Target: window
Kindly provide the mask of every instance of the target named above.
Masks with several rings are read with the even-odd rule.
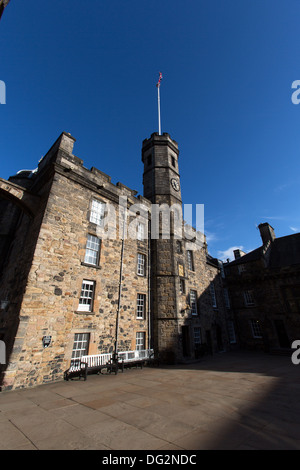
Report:
[[[144,254],[138,253],[137,256],[137,274],[141,276],[145,276],[146,272],[146,257]]]
[[[100,239],[95,236],[89,234],[87,240],[85,256],[84,262],[89,264],[96,265],[98,265],[99,261],[100,245]]]
[[[188,269],[194,271],[193,254],[194,253],[190,250],[188,250],[187,253],[187,261]]]
[[[197,345],[201,344],[201,328],[199,327],[195,327],[194,330],[194,342],[195,346],[197,343]]]
[[[217,306],[216,296],[215,292],[215,288],[213,283],[211,283],[210,286],[210,291],[212,304],[213,308],[216,308]]]
[[[145,339],[146,337],[145,332],[137,332],[136,335],[136,350],[140,351],[145,349]]]
[[[296,285],[284,286],[281,289],[282,293],[288,312],[293,313],[300,313],[300,285],[294,284]]]
[[[103,223],[104,215],[105,203],[102,202],[94,199],[93,201],[92,199],[92,203],[90,215],[90,222],[92,222],[98,225],[102,225]]]
[[[190,290],[190,303],[191,311],[192,315],[196,315],[197,313],[197,292],[194,290]]]
[[[220,260],[218,260],[218,265],[220,269],[222,279],[223,278],[225,278],[225,272],[223,262]]]
[[[182,242],[179,240],[177,240],[176,243],[177,253],[180,253],[178,254],[182,253]]]
[[[185,281],[184,279],[180,279],[180,293],[183,294],[185,293]]]
[[[172,166],[175,167],[176,165],[175,161],[175,157],[173,156],[171,156],[171,158]]]
[[[76,333],[74,336],[74,340],[72,354],[72,359],[76,359],[88,354],[88,350],[90,337],[89,333]]]
[[[80,295],[78,310],[81,311],[86,311],[91,312],[93,307],[93,299],[94,295],[95,283],[94,281],[84,280],[83,279],[81,291],[81,297]]]
[[[145,317],[146,299],[146,295],[144,294],[137,294],[137,318],[142,319],[146,318]]]
[[[235,332],[234,323],[232,320],[228,320],[227,324],[229,340],[230,344],[232,344],[236,343],[236,336]]]
[[[223,288],[225,289],[223,290],[225,303],[226,308],[228,308],[229,310],[230,306],[230,303],[228,290],[227,288]]]
[[[254,338],[261,338],[262,336],[260,325],[260,324],[259,320],[255,319],[251,319],[251,323],[252,333]]]
[[[244,292],[244,297],[245,305],[248,306],[254,306],[255,304],[253,295],[253,291],[252,290],[248,290]]]
[[[145,224],[141,222],[138,222],[137,225],[137,240],[142,240],[142,242],[145,238]]]
[[[239,274],[240,274],[246,271],[246,267],[245,264],[242,264],[238,265],[238,270]]]
[[[148,165],[150,166],[152,163],[152,155],[148,155],[147,160]]]

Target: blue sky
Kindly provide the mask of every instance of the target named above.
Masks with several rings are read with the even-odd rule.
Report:
[[[114,183],[119,181],[143,194],[141,151],[142,141],[158,130],[156,81],[161,70],[163,77],[161,88],[161,110],[162,132],[168,132],[179,145],[182,194],[184,203],[205,205],[205,229],[210,254],[222,258],[232,257],[232,247],[240,247],[247,252],[259,246],[261,242],[257,224],[269,221],[278,237],[300,231],[299,191],[300,181],[300,106],[292,103],[292,82],[300,79],[300,35],[299,30],[300,0],[159,0],[76,0],[32,1],[11,0],[0,22],[0,79],[6,84],[6,105],[0,105],[0,177],[7,178],[21,169],[33,169],[63,130],[69,132],[76,138],[74,154],[83,159],[87,168],[94,166],[112,177]]]

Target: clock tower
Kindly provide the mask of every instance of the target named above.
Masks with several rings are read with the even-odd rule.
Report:
[[[148,198],[153,204],[159,204],[163,203],[172,204],[181,204],[181,195],[180,180],[178,164],[178,160],[179,154],[178,145],[166,132],[162,135],[155,133],[148,139],[144,140],[142,151],[142,160],[144,164],[144,173],[143,177],[144,191],[144,197]]]
[[[162,216],[160,213],[159,236],[153,237],[151,232],[151,315],[153,346],[163,360],[170,362],[177,361],[180,357],[182,349],[180,337],[181,328],[180,323],[180,314],[184,300],[180,294],[180,278],[184,264],[183,255],[183,242],[177,232],[174,231],[174,217],[175,209],[179,215],[179,226],[182,227],[182,203],[178,159],[179,155],[178,144],[165,132],[162,136],[155,132],[150,138],[143,141],[142,152],[142,160],[144,164],[143,184],[144,188],[144,197],[150,200],[153,206],[167,209]],[[169,218],[169,233],[164,232],[162,225],[162,218],[167,214]],[[151,228],[153,227],[153,211],[152,209]]]

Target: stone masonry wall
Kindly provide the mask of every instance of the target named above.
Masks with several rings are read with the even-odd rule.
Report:
[[[13,360],[8,369],[4,386],[15,388],[26,387],[63,378],[63,371],[69,366],[73,347],[74,333],[90,333],[89,354],[97,354],[113,351],[116,333],[116,319],[118,303],[121,250],[121,240],[102,239],[99,266],[94,267],[84,263],[84,259],[88,234],[97,235],[97,226],[89,221],[91,202],[93,198],[106,202],[113,203],[117,211],[117,196],[126,195],[131,202],[137,202],[131,192],[121,187],[113,187],[102,174],[74,166],[71,171],[65,172],[63,168],[57,165],[46,209],[44,215],[20,311],[20,318],[26,319],[19,328],[17,336],[21,346],[13,353]],[[148,276],[137,275],[137,252],[143,253],[148,261],[148,241],[125,240],[119,331],[119,350],[128,350],[135,349],[136,332],[145,332],[147,348],[148,333]],[[83,279],[95,281],[95,292],[92,312],[83,312],[78,310],[78,306]],[[147,301],[145,318],[137,319],[136,309],[137,301],[137,293],[145,294]],[[96,176],[99,188],[106,183],[106,190],[95,190],[88,178],[90,174],[93,185]],[[44,336],[51,336],[52,341],[48,348],[43,347],[42,340]]]

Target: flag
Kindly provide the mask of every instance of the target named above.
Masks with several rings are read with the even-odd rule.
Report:
[[[159,74],[159,78],[158,82],[156,86],[159,87],[160,87],[160,84],[162,77],[163,79],[161,71]]]

